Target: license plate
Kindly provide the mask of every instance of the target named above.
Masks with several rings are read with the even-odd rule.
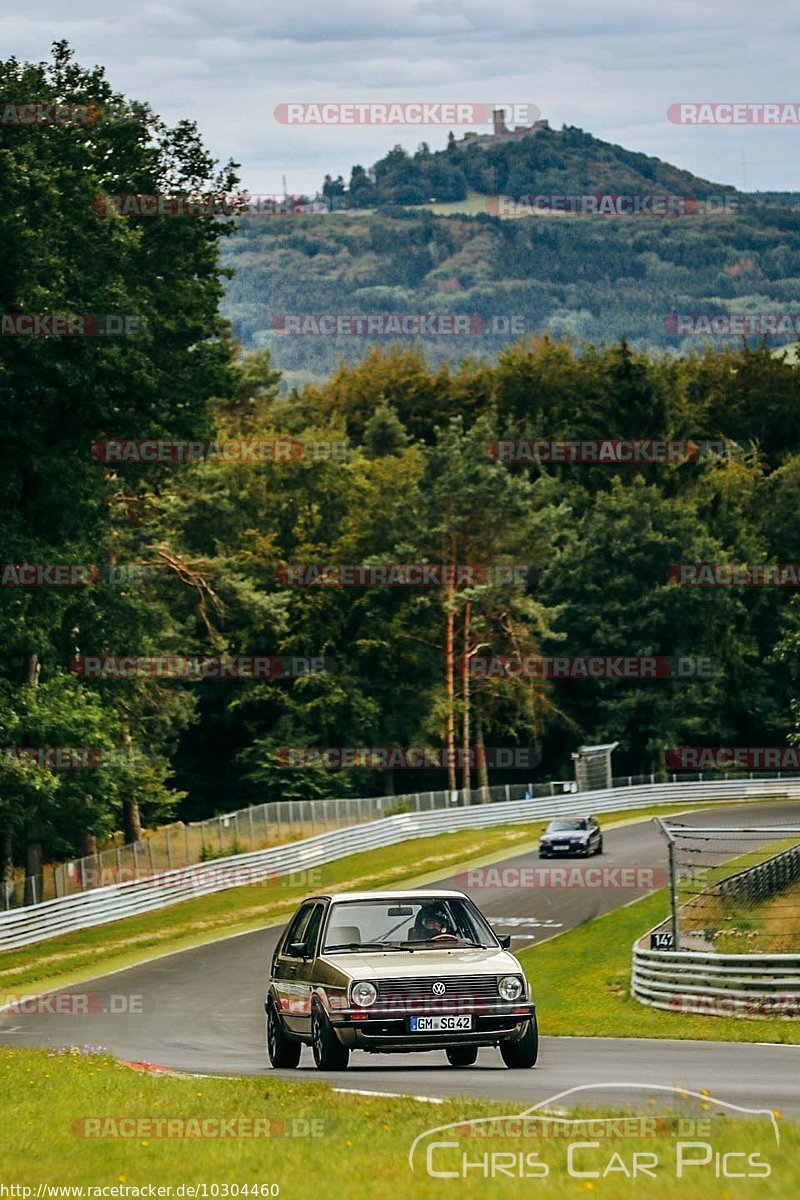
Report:
[[[436,1016],[410,1016],[410,1032],[418,1032],[462,1031],[472,1029],[472,1015],[438,1015]]]

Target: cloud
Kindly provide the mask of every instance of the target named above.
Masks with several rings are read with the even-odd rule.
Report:
[[[743,0],[675,0],[653,7],[629,0],[561,0],[557,6],[540,0],[510,0],[499,6],[476,0],[342,0],[333,4],[310,0],[300,9],[296,0],[234,0],[223,9],[209,0],[153,0],[138,7],[116,0],[89,0],[73,13],[53,0],[43,0],[33,14],[16,11],[0,18],[0,44],[20,59],[46,59],[52,39],[66,37],[84,64],[103,63],[113,85],[134,98],[145,99],[171,124],[186,116],[197,121],[207,145],[218,158],[241,161],[243,180],[254,191],[279,192],[284,172],[293,191],[315,191],[325,173],[348,175],[352,163],[371,164],[397,142],[412,150],[424,139],[437,149],[446,143],[446,128],[288,128],[273,121],[274,106],[287,101],[364,100],[527,102],[537,105],[554,127],[574,123],[601,137],[664,158],[708,178],[742,184],[743,161],[749,188],[793,189],[798,185],[797,129],[686,129],[666,122],[666,107],[679,100],[796,100],[797,17],[783,0],[772,8],[769,26],[755,22],[753,6]]]

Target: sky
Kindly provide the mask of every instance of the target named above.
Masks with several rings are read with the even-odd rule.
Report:
[[[276,106],[291,103],[369,102],[523,104],[535,106],[554,128],[574,124],[600,138],[663,159],[710,180],[749,190],[800,190],[800,126],[687,126],[667,120],[669,105],[684,102],[800,102],[796,68],[800,37],[800,9],[781,0],[669,0],[647,4],[625,0],[508,0],[504,3],[472,0],[227,0],[223,4],[200,0],[83,0],[73,8],[55,0],[43,0],[35,6],[10,6],[0,17],[0,57],[36,61],[48,58],[52,41],[66,39],[83,65],[103,64],[113,87],[133,99],[146,100],[170,125],[185,117],[196,121],[208,149],[219,159],[238,161],[243,185],[253,192],[282,194],[285,175],[289,193],[315,193],[326,173],[348,177],[354,162],[369,167],[397,142],[413,152],[424,139],[434,150],[446,146],[448,126],[286,125],[275,118]],[[469,128],[488,133],[488,126],[452,126],[458,137]]]

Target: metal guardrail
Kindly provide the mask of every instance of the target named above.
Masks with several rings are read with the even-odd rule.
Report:
[[[87,856],[46,867],[41,879],[18,877],[5,897],[0,884],[0,911],[57,898],[159,872],[271,847],[401,812],[425,812],[488,800],[493,803],[523,798],[526,792],[533,798],[562,795],[575,790],[573,781],[550,781],[546,783],[505,784],[455,793],[445,790],[379,796],[276,801],[216,815],[203,821],[171,824],[147,831],[141,841],[110,847]],[[645,777],[635,782],[649,782]]]
[[[703,1015],[758,1017],[771,1016],[800,1016],[800,954],[724,953],[702,950],[653,950],[642,945],[652,934],[670,929],[673,919],[669,916],[634,943],[630,994],[642,1003],[662,1010]],[[713,884],[713,890],[728,895],[756,895],[765,899],[796,880],[800,874],[800,847],[795,846]]]
[[[750,868],[745,869],[718,882],[715,886],[716,893],[724,896],[728,895],[754,897],[764,901],[800,878],[800,844],[786,851],[777,854]]]
[[[425,812],[488,801],[495,803],[519,799],[561,796],[578,790],[574,780],[495,785],[455,793],[445,790],[366,797],[349,797],[308,800],[275,801],[216,815],[200,822],[178,822],[147,830],[140,841],[110,846],[85,857],[47,865],[40,876],[26,878],[20,873],[0,883],[0,911],[14,909],[164,871],[262,849],[401,812]],[[683,773],[657,779],[654,774],[614,777],[611,782],[612,788],[671,782],[702,782],[709,779],[708,772]],[[782,778],[781,772],[728,772],[711,774],[712,781],[745,778]]]
[[[663,1010],[703,1015],[778,1016],[800,1016],[800,954],[720,954],[708,952],[649,950],[634,944],[631,993],[640,1002]]]
[[[246,884],[268,883],[282,876],[318,867],[354,853],[455,830],[532,822],[567,813],[583,814],[619,812],[652,805],[716,800],[743,801],[757,798],[800,799],[800,780],[771,780],[660,784],[570,794],[562,797],[504,801],[418,814],[405,813],[325,833],[286,845],[230,857],[182,869],[168,871],[50,901],[31,907],[0,913],[0,951],[22,947],[62,934],[152,911],[191,898]]]

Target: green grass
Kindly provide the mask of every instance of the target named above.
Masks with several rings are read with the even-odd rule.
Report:
[[[602,1169],[617,1154],[607,1178],[577,1179],[566,1173],[568,1139],[474,1139],[447,1132],[441,1137],[460,1142],[438,1165],[456,1169],[465,1150],[469,1162],[512,1162],[483,1157],[494,1152],[515,1155],[537,1153],[550,1170],[547,1179],[487,1178],[478,1168],[457,1179],[430,1179],[421,1161],[412,1176],[407,1155],[413,1139],[431,1128],[480,1117],[521,1112],[525,1106],[462,1098],[434,1105],[406,1099],[364,1097],[334,1092],[321,1083],[270,1078],[214,1079],[135,1073],[103,1056],[0,1049],[0,1085],[4,1120],[0,1137],[0,1183],[102,1186],[279,1184],[281,1200],[315,1200],[322,1193],[348,1199],[396,1200],[396,1196],[461,1198],[476,1195],[518,1200],[521,1190],[540,1185],[553,1200],[596,1192],[607,1197],[668,1197],[685,1191],[701,1200],[758,1195],[788,1197],[800,1193],[800,1129],[782,1120],[779,1148],[766,1120],[713,1119],[713,1105],[694,1109],[654,1094],[644,1104],[647,1115],[671,1112],[711,1119],[710,1132],[689,1134],[689,1140],[706,1140],[715,1154],[746,1149],[771,1165],[770,1177],[734,1182],[717,1176],[715,1159],[678,1180],[675,1171],[678,1137],[606,1139],[581,1134],[576,1140],[601,1140],[598,1150],[581,1152],[580,1169]],[[651,1010],[627,995],[632,941],[665,916],[668,901],[664,890],[522,953],[521,958],[533,981],[544,1034],[660,1037],[800,1042],[800,1023],[695,1017]],[[236,916],[255,926],[282,918],[298,899],[288,887],[235,889],[4,955],[0,990],[51,977],[54,970],[110,970],[116,958],[163,951],[186,939],[207,939],[234,932]],[[323,887],[372,887],[442,874],[442,870],[525,851],[535,839],[539,825],[468,831],[350,857],[323,868]],[[276,1137],[251,1139],[133,1137],[112,1139],[77,1137],[75,1121],[110,1117],[271,1120]],[[656,1155],[655,1177],[625,1177],[636,1151]],[[358,1088],[358,1078],[344,1074],[340,1086]],[[650,813],[645,810],[614,823],[621,824]],[[309,1130],[319,1136],[284,1136]]]
[[[376,1200],[446,1200],[490,1196],[495,1200],[519,1200],[520,1196],[544,1195],[555,1200],[596,1192],[606,1197],[669,1197],[687,1188],[696,1200],[749,1195],[790,1198],[800,1190],[800,1128],[778,1117],[781,1141],[778,1147],[769,1118],[716,1120],[712,1104],[656,1094],[642,1098],[647,1117],[701,1119],[708,1126],[687,1139],[707,1141],[714,1153],[746,1150],[771,1166],[769,1178],[727,1183],[715,1175],[714,1160],[677,1180],[675,1166],[679,1136],[591,1137],[600,1147],[580,1150],[575,1168],[603,1170],[615,1153],[630,1167],[633,1152],[656,1154],[655,1178],[626,1179],[619,1171],[593,1181],[570,1177],[566,1170],[568,1141],[588,1140],[585,1133],[565,1137],[474,1137],[448,1130],[436,1139],[459,1142],[455,1149],[437,1151],[433,1163],[438,1170],[460,1168],[462,1152],[472,1164],[493,1153],[537,1154],[550,1170],[546,1179],[488,1178],[474,1168],[458,1179],[431,1178],[425,1170],[424,1145],[417,1151],[413,1175],[407,1159],[413,1140],[433,1128],[476,1118],[519,1114],[527,1105],[461,1098],[434,1105],[407,1098],[368,1097],[334,1092],[323,1084],[272,1078],[221,1079],[156,1075],[132,1071],[104,1056],[0,1049],[0,1091],[3,1097],[3,1134],[0,1138],[0,1182],[6,1185],[158,1186],[211,1185],[246,1186],[278,1184],[281,1200],[317,1200],[321,1196]],[[135,1137],[85,1137],[86,1120],[103,1122],[87,1128],[109,1133],[120,1119],[207,1121],[258,1120],[267,1138],[157,1137],[154,1129],[120,1127]],[[343,1075],[341,1085],[358,1087],[358,1080]],[[587,1109],[569,1115],[589,1116]],[[741,1158],[730,1165],[741,1170]]]
[[[659,1010],[643,1004],[629,994],[633,942],[669,914],[668,889],[662,889],[640,900],[518,954],[533,985],[542,1031],[549,1035],[692,1039],[720,1041],[800,1043],[800,1022],[791,1018],[747,1018],[704,1016]]]
[[[724,894],[714,889],[716,884],[796,847],[798,841],[795,837],[778,840],[703,871],[698,878],[688,877],[678,889],[680,927],[686,934],[700,932],[718,953],[796,953],[800,940],[800,907],[798,903],[799,887],[787,887],[765,900],[734,893]]]
[[[721,952],[746,953],[797,954],[800,947],[800,881],[795,881],[768,899],[748,904],[744,898],[726,898],[727,918],[730,925],[716,935],[716,945]]]
[[[494,197],[469,190],[464,200],[427,202],[419,205],[404,205],[410,211],[427,210],[435,214],[444,216],[457,215],[473,216],[487,213],[498,216],[496,201],[492,204]],[[555,210],[539,210],[530,208],[517,214],[509,214],[509,219],[519,219],[524,216],[547,217],[557,219],[570,216],[566,212]]]

